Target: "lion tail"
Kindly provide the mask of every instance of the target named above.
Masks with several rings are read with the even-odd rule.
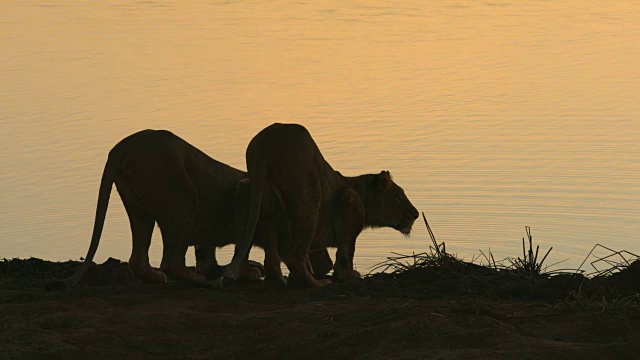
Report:
[[[75,286],[93,263],[93,259],[98,247],[105,220],[111,192],[112,186],[117,176],[119,167],[124,158],[123,146],[116,145],[110,152],[104,168],[99,188],[98,198],[92,236],[88,252],[83,263],[77,271],[71,277],[64,279],[57,279],[50,282],[45,285],[45,289],[50,291],[55,290],[60,290]]]
[[[239,278],[239,265],[248,255],[253,244],[253,240],[259,217],[264,191],[265,184],[269,161],[265,161],[257,164],[248,172],[252,175],[250,178],[251,195],[250,200],[250,208],[247,223],[241,241],[236,241],[234,255],[230,264],[226,268],[225,277],[235,280]]]

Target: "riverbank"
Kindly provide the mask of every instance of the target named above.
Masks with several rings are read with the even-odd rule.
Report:
[[[537,276],[465,263],[455,259],[411,268],[394,274],[376,274],[349,284],[336,284],[320,289],[277,290],[267,289],[260,284],[233,284],[220,291],[196,288],[173,282],[163,285],[143,285],[132,276],[126,263],[113,259],[94,267],[76,288],[59,292],[46,292],[42,287],[50,279],[68,276],[79,266],[80,262],[57,263],[33,259],[0,260],[0,358],[17,359],[133,358],[218,359],[354,359],[423,358],[446,359],[482,358],[501,359],[614,359],[636,358],[640,350],[640,316],[640,261],[619,273],[590,280],[580,275]]]

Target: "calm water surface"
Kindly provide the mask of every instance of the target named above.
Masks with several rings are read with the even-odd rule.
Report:
[[[3,1],[0,5],[0,240],[0,257],[40,257],[53,260],[78,259],[86,253],[92,228],[99,181],[108,150],[124,136],[144,128],[169,129],[217,159],[244,170],[245,145],[260,129],[274,122],[296,122],[306,125],[333,167],[349,175],[389,170],[419,210],[425,212],[438,240],[446,242],[448,250],[466,258],[490,249],[496,257],[518,256],[526,224],[543,249],[554,246],[550,261],[570,260],[562,266],[577,266],[595,242],[640,253],[640,2],[634,1],[380,1],[209,1],[84,2],[60,1]],[[390,229],[366,230],[357,241],[356,266],[364,271],[393,252],[424,252],[430,242],[422,223],[418,223],[409,239]],[[97,260],[129,257],[131,244],[127,218],[118,196],[113,196]],[[157,230],[151,250],[152,263],[158,266],[162,247]]]

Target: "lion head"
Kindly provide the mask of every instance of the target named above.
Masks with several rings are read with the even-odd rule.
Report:
[[[404,190],[393,181],[389,171],[383,171],[378,174],[366,175],[369,179],[368,180],[367,198],[365,202],[366,212],[366,224],[372,227],[390,227],[400,232],[406,236],[410,235],[411,229],[413,224],[419,215],[418,211],[409,200],[405,194]]]

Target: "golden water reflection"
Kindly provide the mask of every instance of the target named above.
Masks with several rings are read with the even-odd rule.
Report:
[[[640,3],[629,1],[595,2],[518,2],[372,1],[349,2],[234,2],[167,1],[118,3],[65,1],[47,2],[7,2],[0,4],[0,136],[1,144],[0,256],[35,256],[58,260],[83,257],[88,245],[99,178],[109,148],[124,136],[144,128],[168,128],[217,159],[244,169],[243,151],[253,134],[275,121],[303,123],[310,130],[331,165],[349,175],[389,169],[419,210],[425,211],[437,238],[447,242],[448,249],[468,258],[490,247],[496,256],[517,255],[526,224],[543,247],[554,246],[557,261],[567,257],[577,265],[596,242],[640,252],[636,234],[640,233],[640,148]],[[418,223],[410,240],[391,230],[369,230],[359,238],[356,264],[362,270],[393,252],[422,252],[428,245],[426,231]],[[119,200],[113,200],[97,260],[112,256],[127,260],[130,247],[128,224]],[[152,261],[160,261],[159,240],[152,247]]]

